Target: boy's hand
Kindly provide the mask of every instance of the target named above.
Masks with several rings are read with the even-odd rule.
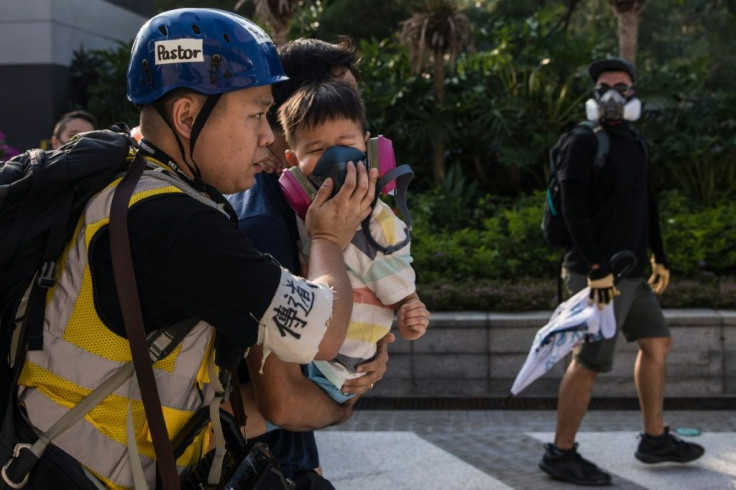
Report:
[[[346,179],[339,192],[331,200],[330,197],[334,184],[331,178],[326,179],[308,209],[305,222],[309,234],[312,240],[325,239],[337,244],[342,251],[349,244],[362,220],[370,215],[378,174],[377,169],[370,168],[370,172],[366,171],[365,165],[361,162],[356,165],[352,162],[348,162]]]
[[[424,335],[429,324],[430,314],[424,303],[418,298],[405,303],[399,308],[397,316],[399,331],[403,339],[410,340],[414,340],[419,338]]]
[[[372,389],[375,383],[381,379],[386,371],[389,357],[387,345],[395,340],[395,336],[391,333],[389,333],[377,342],[377,352],[373,359],[358,366],[356,370],[361,373],[365,373],[364,375],[357,378],[346,380],[341,388],[342,392],[359,395],[350,400],[355,400],[359,396]]]

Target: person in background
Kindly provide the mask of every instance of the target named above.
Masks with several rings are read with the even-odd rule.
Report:
[[[594,85],[592,98],[586,105],[589,120],[600,120],[610,139],[610,152],[603,166],[595,171],[593,164],[597,149],[597,137],[590,131],[572,133],[561,148],[559,178],[561,186],[562,210],[573,244],[564,259],[562,275],[570,291],[576,293],[587,286],[591,288],[590,299],[601,307],[612,300],[617,327],[629,342],[636,341],[640,346],[633,374],[645,427],[634,457],[647,464],[666,462],[687,463],[704,455],[703,446],[680,439],[665,425],[663,412],[666,362],[672,339],[656,295],[661,294],[668,285],[670,274],[660,230],[658,209],[652,186],[652,172],[646,144],[630,124],[639,118],[641,103],[636,97],[636,73],[633,64],[618,57],[593,61],[588,70]],[[554,442],[545,445],[545,453],[538,466],[552,478],[580,485],[603,485],[611,483],[611,475],[578,454],[575,438],[590,401],[593,387],[599,373],[612,371],[616,340],[616,336],[601,341],[582,344],[577,350],[560,384],[558,400],[557,423]],[[635,268],[617,284],[608,261],[616,252],[631,250],[638,260]],[[651,263],[651,276],[648,282],[645,278],[646,263]],[[647,257],[648,247],[652,252],[651,259]]]
[[[61,146],[69,141],[74,135],[94,130],[96,126],[96,118],[91,114],[82,110],[76,110],[64,114],[54,126],[53,133],[50,140],[52,149],[57,149]]]

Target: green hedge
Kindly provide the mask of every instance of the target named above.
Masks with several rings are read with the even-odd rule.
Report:
[[[438,281],[430,283],[419,282],[418,293],[431,311],[480,311],[513,312],[551,310],[558,304],[556,278],[520,277],[513,280],[501,280],[469,279],[465,281]],[[704,273],[690,278],[674,275],[668,288],[660,297],[660,303],[665,308],[697,308],[736,309],[736,276],[719,277]]]
[[[469,202],[462,192],[435,191],[409,197],[415,224],[412,249],[420,292],[431,307],[442,310],[472,309],[513,311],[543,309],[553,306],[556,299],[556,277],[562,252],[547,245],[541,236],[540,225],[544,193],[538,192],[513,201],[482,198]],[[707,307],[736,308],[736,249],[733,245],[736,241],[736,203],[722,202],[712,207],[699,207],[675,191],[670,191],[659,198],[663,237],[673,275],[673,285],[661,299],[666,307]]]

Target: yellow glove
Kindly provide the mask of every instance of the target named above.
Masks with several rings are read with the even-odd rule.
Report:
[[[656,262],[654,257],[652,256],[650,260],[652,270],[652,274],[647,282],[656,294],[662,294],[669,284],[670,274],[669,270],[662,264]]]
[[[590,291],[588,303],[592,304],[596,303],[599,310],[603,310],[606,305],[611,302],[614,297],[620,295],[620,291],[614,286],[614,275],[611,273],[599,279],[592,279],[589,277],[587,281]]]

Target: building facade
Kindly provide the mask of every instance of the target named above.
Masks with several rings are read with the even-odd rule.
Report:
[[[70,66],[76,50],[107,49],[117,47],[119,42],[131,42],[140,27],[154,13],[153,0],[3,0],[0,4],[0,131],[6,135],[6,142],[22,151],[39,145],[42,140],[50,138],[54,124],[61,115],[71,109],[70,84]]]

